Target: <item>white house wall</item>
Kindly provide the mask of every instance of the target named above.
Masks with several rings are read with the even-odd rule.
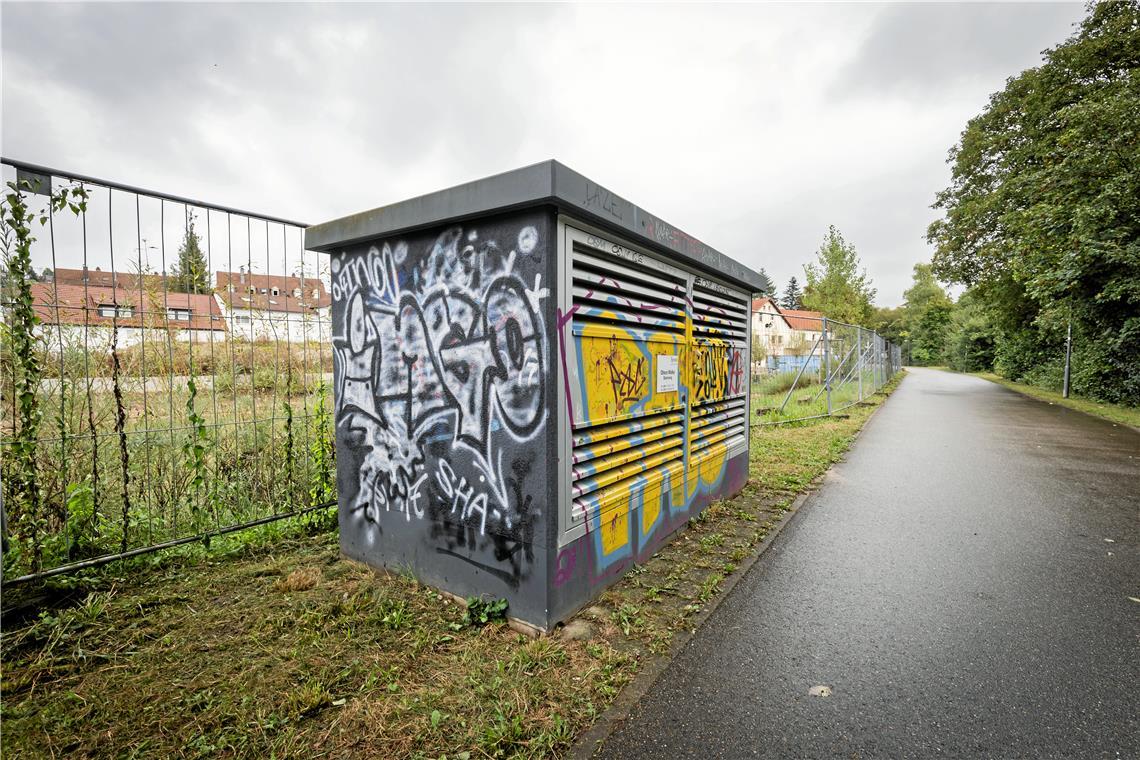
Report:
[[[331,333],[331,319],[329,307],[318,309],[311,313],[303,313],[267,310],[231,309],[221,297],[215,297],[223,313],[227,328],[232,335],[252,341],[257,340],[282,340],[290,342],[320,342],[329,340]]]
[[[763,347],[767,356],[782,356],[785,350],[793,338],[796,331],[792,330],[782,316],[773,311],[769,307],[761,311],[752,313],[753,335]]]

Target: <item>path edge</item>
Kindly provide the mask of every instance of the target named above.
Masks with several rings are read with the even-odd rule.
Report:
[[[1042,404],[1056,407],[1087,416],[1091,418],[1140,433],[1140,426],[1118,421],[1093,412],[1038,397],[1014,385],[1005,383],[983,376],[979,373],[937,368],[941,371],[945,371],[956,374],[975,377],[1015,393],[1020,396]],[[1096,402],[1085,398],[1094,404]],[[1008,381],[1013,384],[1017,381]]]

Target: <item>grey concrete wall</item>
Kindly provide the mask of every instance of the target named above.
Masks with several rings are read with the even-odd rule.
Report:
[[[368,241],[331,252],[336,433],[341,547],[345,554],[378,567],[410,570],[424,581],[458,594],[508,598],[511,616],[546,626],[549,552],[555,527],[555,378],[550,326],[554,324],[553,277],[556,247],[553,210],[539,209]]]

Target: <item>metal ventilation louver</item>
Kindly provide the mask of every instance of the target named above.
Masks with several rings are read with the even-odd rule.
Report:
[[[569,329],[565,332],[573,426],[570,456],[570,528],[588,519],[599,524],[640,504],[649,508],[664,501],[680,507],[694,490],[695,479],[718,470],[725,458],[747,447],[746,353],[750,307],[747,296],[690,274],[656,258],[574,230],[567,235],[571,288]]]
[[[750,304],[747,296],[724,286],[698,277],[694,280],[692,302],[693,321],[692,404],[690,415],[690,467],[698,468],[706,457],[723,454],[731,457],[747,447],[747,342],[750,313]]]
[[[657,362],[672,360],[679,368],[686,337],[688,276],[683,271],[620,246],[604,243],[588,236],[571,237],[572,341],[578,367],[571,463],[571,524],[580,524],[587,515],[602,517],[613,509],[627,509],[631,499],[654,497],[663,482],[679,483],[683,470],[686,412],[680,389],[663,390],[656,385]]]

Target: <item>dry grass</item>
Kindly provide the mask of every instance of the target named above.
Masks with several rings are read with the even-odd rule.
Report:
[[[322,578],[320,568],[306,567],[291,571],[288,576],[278,579],[273,585],[274,590],[280,592],[291,592],[304,591],[314,588]]]
[[[463,626],[463,606],[405,576],[377,576],[366,567],[340,559],[335,534],[280,540],[230,559],[213,556],[184,564],[173,563],[98,590],[81,604],[22,626],[6,626],[2,639],[2,747],[4,758],[58,756],[439,758],[542,757],[562,755],[648,659],[669,655],[678,632],[692,628],[694,615],[719,594],[724,580],[753,552],[800,491],[841,455],[882,396],[852,409],[850,417],[753,431],[751,481],[739,497],[711,506],[645,565],[634,570],[580,615],[594,631],[592,639],[526,638],[500,623],[480,628]]]
[[[332,371],[332,351],[329,343],[231,339],[220,337],[216,340],[194,343],[150,337],[148,342],[117,348],[122,377],[198,376],[251,374],[260,369],[280,374],[315,374]],[[110,351],[89,352],[81,345],[65,345],[61,357],[58,345],[48,341],[41,360],[44,377],[55,378],[62,376],[78,381],[87,376],[109,378],[113,373],[113,363]]]

